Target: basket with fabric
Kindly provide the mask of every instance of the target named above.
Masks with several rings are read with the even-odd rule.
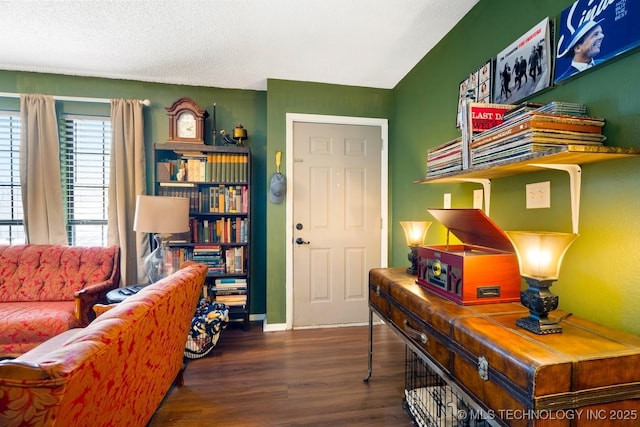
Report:
[[[229,319],[228,316],[228,307],[224,304],[216,302],[210,302],[206,298],[202,298],[197,306],[187,339],[184,354],[188,359],[197,359],[205,356],[211,352],[216,345],[220,336],[221,330],[225,328]]]

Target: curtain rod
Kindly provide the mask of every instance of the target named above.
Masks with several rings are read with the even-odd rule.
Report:
[[[67,101],[81,102],[104,103],[111,103],[111,99],[103,98],[74,97],[70,96],[53,96],[54,100]],[[19,98],[20,94],[4,92],[0,92],[0,97]],[[146,106],[152,105],[149,99],[145,99],[138,101],[142,104]]]

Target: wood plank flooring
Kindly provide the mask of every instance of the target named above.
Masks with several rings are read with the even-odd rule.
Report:
[[[352,327],[271,332],[262,332],[260,324],[253,324],[248,332],[232,324],[222,332],[220,340],[212,353],[201,359],[189,361],[185,374],[185,386],[172,387],[147,427],[238,426],[412,426],[411,420],[403,408],[405,347],[399,337],[385,325],[374,326],[374,355],[373,374],[369,382],[364,382],[368,365],[368,327]]]

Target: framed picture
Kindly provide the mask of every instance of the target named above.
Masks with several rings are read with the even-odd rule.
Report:
[[[491,102],[491,85],[492,81],[491,76],[492,64],[492,60],[490,59],[480,67],[472,72],[460,83],[458,95],[458,105],[456,119],[456,128],[461,128],[461,112],[463,101],[467,96],[471,96],[475,101],[487,103]]]
[[[600,65],[640,45],[640,0],[615,0],[604,2],[594,2],[590,0],[578,0],[568,8],[562,11],[558,28],[559,36],[556,57],[556,69],[555,84]]]
[[[551,34],[549,17],[547,17],[538,24],[517,39],[497,55],[494,77],[493,94],[493,103],[514,104],[524,98],[549,87],[551,83],[554,56],[550,54],[551,46]]]

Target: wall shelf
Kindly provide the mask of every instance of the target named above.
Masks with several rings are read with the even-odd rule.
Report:
[[[542,168],[562,170],[568,173],[570,178],[571,204],[573,232],[578,234],[579,210],[581,179],[581,170],[580,165],[640,155],[640,148],[631,148],[585,145],[576,144],[563,146],[561,150],[550,154],[546,153],[535,153],[525,158],[494,163],[485,167],[477,167],[421,179],[413,182],[420,184],[472,182],[483,184],[485,212],[489,216],[490,209],[491,179],[506,177],[524,173],[538,171]]]
[[[579,145],[566,145],[562,151],[549,154],[544,153],[531,155],[523,159],[501,162],[484,167],[477,167],[413,181],[418,184],[439,183],[454,183],[469,179],[495,179],[540,170],[539,165],[575,164],[580,165],[640,155],[640,148],[630,148],[603,146]]]

